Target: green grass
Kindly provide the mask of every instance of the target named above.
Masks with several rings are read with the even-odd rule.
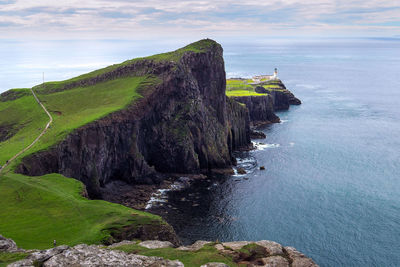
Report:
[[[238,96],[264,96],[268,94],[261,94],[253,91],[245,90],[235,90],[233,91],[226,91],[226,95],[229,97]]]
[[[51,174],[39,177],[29,177],[18,174],[8,173],[0,178],[0,194],[1,198],[0,207],[0,233],[6,237],[11,238],[21,247],[27,249],[43,249],[52,247],[54,238],[59,244],[75,245],[81,243],[100,243],[110,237],[110,229],[130,225],[138,225],[158,223],[163,223],[162,219],[155,215],[130,209],[121,205],[99,200],[88,200],[81,195],[83,188],[82,183],[72,178],[66,178],[58,174]]]
[[[0,267],[5,267],[9,264],[13,262],[15,262],[21,260],[25,258],[30,254],[26,253],[22,253],[18,252],[16,253],[4,252],[0,252]]]
[[[228,97],[241,96],[264,96],[268,94],[262,94],[255,92],[255,86],[251,85],[252,80],[238,79],[227,79],[226,88],[226,94]]]
[[[0,165],[2,165],[19,151],[29,145],[40,133],[44,128],[48,120],[47,116],[34,98],[29,89],[24,89],[23,91],[28,93],[21,97],[12,101],[0,102],[0,126],[6,127],[14,133],[16,134],[10,138],[10,139],[0,142]]]
[[[262,94],[264,93],[256,93],[255,91],[255,87],[257,86],[261,86],[265,88],[267,90],[271,92],[274,91],[285,91],[285,89],[283,89],[282,84],[280,80],[271,80],[264,82],[263,82],[258,85],[254,85],[250,83],[254,82],[250,79],[227,79],[226,84],[226,94],[228,97],[245,96],[261,96],[268,95],[268,93]]]
[[[230,266],[240,266],[236,263],[235,263],[231,257],[222,254],[214,247],[215,243],[206,245],[198,251],[187,251],[179,250],[172,248],[150,249],[145,248],[140,246],[136,244],[132,245],[125,245],[114,249],[124,251],[128,253],[133,253],[148,256],[154,256],[161,257],[167,259],[174,260],[178,260],[182,262],[185,266],[190,267],[197,267],[209,262],[221,262],[226,264]]]

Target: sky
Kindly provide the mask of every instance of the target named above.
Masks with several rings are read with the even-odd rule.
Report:
[[[0,0],[0,39],[143,39],[172,38],[223,37],[302,36],[355,37],[400,37],[400,0],[244,0],[240,1],[218,0],[183,1],[171,0],[148,0],[144,1],[130,0],[8,0]]]

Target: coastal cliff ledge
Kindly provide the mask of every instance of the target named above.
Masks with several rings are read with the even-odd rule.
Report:
[[[301,101],[293,95],[293,93],[289,91],[281,80],[277,79],[255,82],[251,79],[237,78],[227,80],[227,87],[226,94],[232,99],[240,103],[244,104],[249,111],[249,116],[251,124],[254,127],[265,124],[280,122],[280,118],[275,113],[276,111],[287,110],[289,109],[290,105],[300,105]]]

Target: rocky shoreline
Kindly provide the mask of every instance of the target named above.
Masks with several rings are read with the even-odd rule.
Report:
[[[49,267],[78,266],[153,266],[178,267],[185,266],[183,262],[179,258],[171,260],[167,258],[141,255],[133,251],[129,253],[129,246],[134,247],[140,247],[146,251],[168,249],[189,253],[192,255],[201,254],[206,248],[212,257],[213,253],[222,259],[221,262],[207,262],[206,258],[202,260],[201,267],[225,267],[230,265],[225,264],[230,261],[234,264],[250,266],[281,267],[316,267],[318,266],[314,261],[292,247],[284,247],[276,242],[264,240],[258,241],[219,242],[197,241],[193,245],[176,247],[171,243],[167,241],[150,240],[146,241],[124,241],[107,246],[82,244],[71,247],[63,245],[44,250],[26,250],[18,248],[13,240],[5,238],[0,235],[0,253],[6,253],[10,255],[14,253],[25,253],[25,258],[9,264],[8,267],[37,266]]]

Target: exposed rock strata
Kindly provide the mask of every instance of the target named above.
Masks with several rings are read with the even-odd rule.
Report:
[[[249,115],[246,108],[230,100],[225,95],[225,72],[221,46],[215,43],[205,52],[186,52],[178,62],[156,62],[152,60],[140,60],[94,78],[72,83],[58,90],[65,90],[73,87],[90,85],[100,82],[130,75],[156,75],[162,82],[143,90],[144,97],[126,109],[114,113],[104,118],[81,127],[69,135],[60,143],[49,150],[26,157],[18,168],[18,172],[32,176],[55,172],[81,180],[86,185],[90,198],[101,198],[101,187],[113,180],[123,180],[129,183],[152,183],[161,181],[163,177],[159,173],[195,173],[206,172],[213,169],[230,167],[234,160],[232,152],[236,149],[250,145]]]

